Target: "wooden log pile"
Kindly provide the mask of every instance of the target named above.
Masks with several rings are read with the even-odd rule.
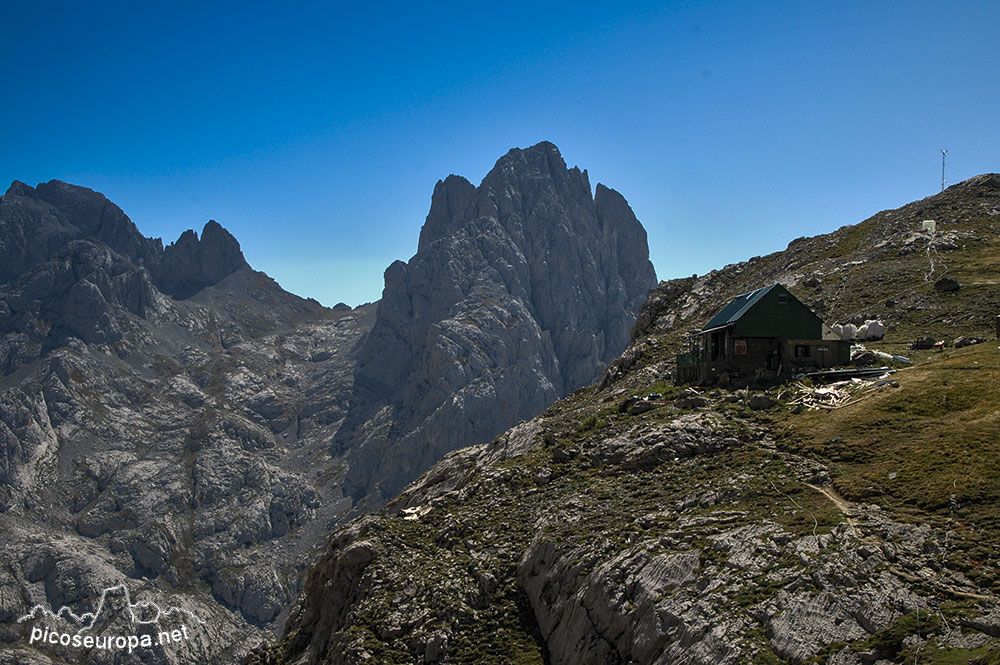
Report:
[[[789,405],[801,405],[804,409],[817,410],[823,409],[830,410],[839,409],[856,403],[870,396],[880,389],[899,384],[894,380],[888,379],[886,375],[873,380],[867,380],[856,378],[832,383],[820,386],[810,386],[800,381],[791,386],[796,394],[788,401]]]

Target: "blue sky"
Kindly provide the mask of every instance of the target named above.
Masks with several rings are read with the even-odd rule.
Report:
[[[506,150],[550,139],[569,163],[589,170],[591,178],[623,193],[648,231],[652,260],[661,279],[689,275],[783,248],[795,237],[826,232],[940,190],[940,148],[948,148],[948,182],[1000,168],[1000,44],[1000,2],[741,2],[505,3],[197,3],[5,3],[0,28],[0,184],[22,179],[32,185],[55,178],[97,189],[121,206],[145,234],[172,239],[215,218],[237,236],[250,263],[299,295],[355,305],[380,297],[384,267],[413,255],[435,181],[455,172],[477,183]]]

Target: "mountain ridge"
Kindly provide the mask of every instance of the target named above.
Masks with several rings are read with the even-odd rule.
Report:
[[[695,277],[661,282],[640,312],[629,346],[596,387],[581,389],[488,443],[454,451],[376,513],[357,519],[331,536],[276,644],[256,650],[244,661],[253,665],[382,662],[650,663],[852,665],[913,662],[993,663],[1000,645],[1000,532],[991,511],[1000,493],[991,473],[998,443],[974,434],[995,428],[1000,361],[990,343],[942,353],[906,350],[916,335],[985,337],[1000,306],[993,277],[1000,272],[1000,178],[988,174],[826,235],[794,240],[789,249]],[[706,320],[732,296],[774,281],[787,284],[807,303],[826,298],[834,317],[877,316],[887,321],[887,337],[874,348],[909,354],[916,363],[848,408],[809,415],[796,400],[809,386],[733,391],[672,386],[673,363],[688,330]],[[971,435],[947,447],[941,437],[964,422]],[[959,281],[958,292],[934,288],[943,276]],[[920,230],[925,218],[936,218],[938,233]],[[934,480],[929,486],[913,476],[922,469]],[[757,393],[774,406],[759,411]],[[650,396],[638,410],[633,395]]]
[[[32,187],[20,181],[14,181],[0,203],[0,236],[3,240],[0,255],[4,267],[0,272],[0,283],[22,274],[31,267],[53,257],[62,247],[71,242],[86,239],[98,241],[125,258],[148,269],[155,285],[163,292],[181,299],[189,297],[202,288],[215,283],[237,269],[249,267],[235,238],[213,219],[205,224],[200,238],[194,230],[188,229],[175,241],[164,247],[161,239],[145,237],[123,211],[103,195],[88,188],[53,180]],[[40,222],[31,223],[32,217]]]
[[[284,291],[269,277],[248,266],[235,238],[213,221],[170,244],[144,238],[124,213],[96,191],[60,183],[30,188],[21,183],[0,200],[0,250],[18,252],[15,241],[42,227],[51,239],[0,287],[0,529],[7,535],[0,547],[0,663],[48,665],[49,657],[23,644],[14,619],[35,604],[84,606],[115,580],[128,579],[138,592],[182,593],[211,636],[151,656],[156,663],[229,662],[280,625],[301,585],[300,575],[329,531],[354,514],[378,505],[452,447],[474,441],[458,431],[439,448],[395,447],[385,456],[338,432],[358,407],[357,352],[376,324],[385,300],[356,308],[327,308]],[[461,228],[429,243],[435,258],[389,267],[386,287],[405,305],[441,312],[407,348],[417,361],[400,372],[405,377],[444,367],[461,383],[489,386],[517,364],[540,379],[519,395],[501,390],[509,408],[484,400],[433,401],[450,390],[446,373],[428,403],[423,390],[390,407],[401,415],[396,433],[429,414],[440,423],[481,418],[498,431],[545,408],[558,392],[547,376],[598,376],[603,352],[609,357],[624,347],[632,317],[654,281],[651,265],[642,284],[631,283],[611,260],[618,239],[610,230],[639,224],[621,205],[608,208],[617,218],[607,232],[568,237],[571,226],[597,227],[593,200],[574,203],[549,180],[516,166],[505,183],[525,183],[525,194],[509,189],[495,200],[502,205],[528,203],[533,252],[544,254],[555,239],[574,250],[602,303],[629,296],[599,311],[576,308],[576,320],[592,339],[576,338],[585,354],[557,359],[551,351],[553,333],[540,331],[532,306],[555,302],[569,308],[575,300],[572,279],[550,284],[535,299],[512,297],[508,285],[527,295],[534,279],[511,232],[515,216],[463,218]],[[632,255],[649,256],[641,226],[622,235],[622,245],[643,240]],[[439,292],[423,291],[421,273],[439,275]],[[393,353],[368,353],[373,363],[393,363]],[[457,301],[431,301],[442,294],[459,294]],[[502,384],[517,386],[514,372]]]

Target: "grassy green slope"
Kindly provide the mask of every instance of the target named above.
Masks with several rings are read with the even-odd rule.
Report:
[[[920,365],[897,372],[898,388],[881,391],[854,405],[834,411],[808,411],[796,415],[782,409],[770,414],[768,424],[776,432],[783,448],[818,460],[829,466],[835,489],[849,501],[873,503],[904,519],[929,522],[952,533],[951,563],[984,587],[1000,593],[1000,373],[1000,350],[995,341],[929,357]]]

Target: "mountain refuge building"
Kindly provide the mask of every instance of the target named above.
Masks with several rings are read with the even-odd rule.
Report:
[[[814,370],[849,364],[851,342],[843,340],[810,309],[783,286],[777,283],[736,296],[713,317],[695,336],[689,351],[677,356],[677,381],[681,383],[735,385],[744,385],[754,380],[772,380]]]

